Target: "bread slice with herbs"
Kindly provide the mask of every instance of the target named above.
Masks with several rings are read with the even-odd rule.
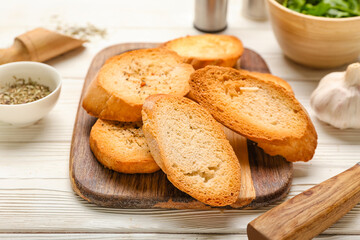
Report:
[[[312,159],[317,143],[317,134],[311,121],[301,104],[295,99],[294,95],[271,81],[265,81],[260,78],[255,77],[232,68],[228,68],[213,66],[209,66],[205,68],[197,70],[191,77],[190,84],[192,97],[203,106],[220,122],[229,128],[255,142],[267,153],[271,155],[281,155],[289,161],[307,161]]]
[[[168,95],[153,95],[146,99],[142,109],[143,119],[143,131],[154,159],[167,176],[169,180],[174,186],[200,201],[211,206],[223,206],[231,204],[237,200],[240,190],[240,166],[237,158],[219,123],[201,106],[187,98]]]
[[[151,173],[159,170],[160,169],[151,155],[150,150],[146,142],[142,129],[142,123],[140,122],[127,123],[123,122],[110,121],[98,119],[91,129],[89,142],[92,151],[98,161],[108,168],[123,173]]]
[[[180,96],[186,95],[189,90],[189,76],[194,70],[190,64],[183,63],[183,59],[173,51],[161,48],[154,48],[152,49],[143,49],[131,51],[122,54],[108,59],[88,88],[83,101],[83,108],[91,115],[102,119],[129,122],[141,121],[141,112],[142,104],[148,96],[158,93],[169,93]]]
[[[163,44],[163,47],[172,50],[176,52],[185,59],[185,62],[192,64],[195,69],[199,69],[208,65],[213,65],[229,67],[233,67],[241,56],[244,50],[242,42],[234,36],[227,35],[206,34],[202,35],[187,36],[180,38],[175,39],[167,42]]]

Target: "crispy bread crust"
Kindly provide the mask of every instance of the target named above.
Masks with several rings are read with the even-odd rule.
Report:
[[[97,160],[101,163],[106,167],[113,170],[124,173],[128,173],[132,174],[137,173],[152,173],[157,171],[160,169],[148,151],[148,148],[143,148],[142,151],[135,152],[128,150],[124,141],[121,145],[115,143],[119,140],[117,137],[106,129],[108,126],[114,124],[110,121],[106,121],[98,119],[91,129],[89,143],[90,141],[90,147]],[[115,131],[120,131],[124,129],[118,129]]]

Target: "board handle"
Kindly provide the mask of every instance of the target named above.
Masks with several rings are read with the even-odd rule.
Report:
[[[360,200],[360,162],[351,168],[313,187],[274,208],[260,216],[248,224],[247,229],[248,238],[251,240],[282,240],[311,239],[319,234],[329,227],[354,207]]]

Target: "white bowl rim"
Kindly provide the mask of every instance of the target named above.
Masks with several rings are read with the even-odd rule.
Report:
[[[47,64],[42,63],[38,62],[30,61],[19,61],[17,62],[13,62],[0,65],[0,70],[4,67],[6,67],[10,65],[20,65],[24,64],[29,65],[34,65],[38,67],[46,68],[56,74],[59,80],[56,87],[51,93],[44,97],[35,101],[29,102],[30,103],[15,104],[9,105],[11,104],[0,104],[0,107],[11,108],[26,106],[30,105],[35,104],[48,98],[56,93],[61,87],[62,83],[62,79],[58,71],[53,67]]]
[[[297,12],[286,7],[281,4],[276,0],[267,0],[270,2],[274,5],[275,5],[284,11],[295,15],[313,20],[323,21],[334,22],[345,22],[349,21],[360,20],[360,16],[351,17],[339,18],[334,18],[317,16],[309,15]]]

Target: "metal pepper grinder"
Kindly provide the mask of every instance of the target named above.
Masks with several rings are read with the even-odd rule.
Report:
[[[255,20],[259,20],[259,21],[268,19],[267,18],[267,10],[265,0],[242,0],[243,5],[242,8],[242,12],[244,16],[250,19]]]
[[[228,0],[195,0],[195,12],[194,27],[200,31],[210,33],[221,32],[227,28],[227,23],[226,19],[227,15],[227,8]]]

